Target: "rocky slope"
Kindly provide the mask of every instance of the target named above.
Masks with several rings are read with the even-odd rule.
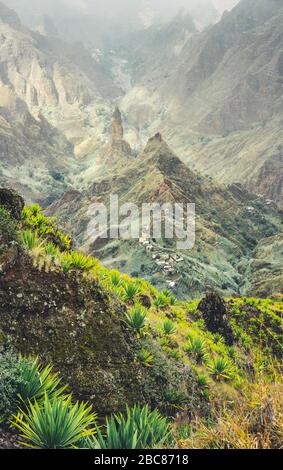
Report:
[[[191,404],[197,400],[196,410],[203,400],[196,388],[196,379],[193,373],[180,362],[176,363],[166,356],[155,340],[150,340],[151,346],[155,349],[158,360],[158,370],[145,367],[137,360],[139,345],[135,336],[127,329],[125,321],[126,306],[91,276],[86,276],[80,270],[67,273],[55,268],[40,270],[31,254],[24,251],[20,241],[19,230],[23,200],[11,191],[1,188],[0,193],[0,349],[11,347],[25,355],[38,355],[46,362],[50,361],[61,371],[64,381],[69,384],[76,397],[93,402],[101,417],[105,414],[124,409],[126,403],[130,404],[147,401],[154,406],[168,388],[178,386],[189,393]],[[168,368],[168,361],[173,366]],[[5,211],[9,212],[10,218]]]
[[[31,200],[42,200],[56,197],[68,183],[68,175],[72,170],[75,174],[79,168],[74,159],[84,153],[86,147],[96,146],[103,136],[103,127],[106,123],[99,116],[109,105],[107,100],[113,98],[118,92],[111,79],[106,76],[103,69],[82,45],[69,46],[58,39],[47,38],[37,33],[32,32],[23,26],[14,12],[1,3],[0,8],[0,65],[1,143],[2,181],[7,182],[21,190]]]
[[[96,260],[74,251],[67,245],[63,248],[52,235],[54,229],[59,237],[55,221],[44,217],[38,205],[25,208],[23,199],[10,190],[0,188],[0,345],[1,357],[11,357],[11,351],[38,357],[42,365],[51,363],[75,398],[92,403],[100,423],[113,412],[123,411],[134,403],[147,404],[168,418],[173,428],[169,446],[185,448],[205,447],[230,448],[244,446],[237,436],[244,436],[246,448],[281,447],[282,414],[280,368],[282,353],[282,296],[278,295],[268,299],[238,298],[224,300],[215,292],[208,293],[202,300],[181,302],[168,291],[161,293],[147,282],[108,270]],[[8,429],[9,416],[2,416],[0,431],[0,448],[17,448],[18,435]],[[137,328],[131,319],[136,308],[144,315],[144,323]],[[219,436],[222,419],[233,424],[234,434],[222,428]],[[2,387],[0,392],[11,400],[10,390]],[[207,443],[202,443],[204,428]],[[203,427],[209,418],[209,429]],[[250,415],[247,430],[244,424]],[[15,407],[16,395],[10,405]],[[151,140],[149,148],[156,143]],[[130,295],[130,286],[135,295]]]

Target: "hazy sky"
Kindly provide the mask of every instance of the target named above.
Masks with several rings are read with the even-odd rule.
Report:
[[[116,35],[134,31],[141,28],[147,27],[156,22],[169,20],[173,17],[182,9],[187,9],[195,21],[197,28],[201,29],[211,23],[217,21],[226,8],[231,8],[240,0],[1,0],[16,11],[25,25],[43,32],[42,27],[42,18],[47,15],[52,21],[60,36],[69,41],[81,41],[96,46],[100,46],[107,36],[115,40]]]
[[[134,15],[145,9],[152,9],[167,15],[173,15],[181,8],[194,8],[203,6],[209,3],[213,4],[221,13],[227,8],[231,8],[240,0],[2,0],[10,7],[22,11],[27,8],[32,12],[52,12],[56,13],[56,8],[60,8],[60,4],[70,8],[79,10],[86,13],[93,13],[100,17],[102,15],[119,16],[121,21],[123,21],[123,16]]]

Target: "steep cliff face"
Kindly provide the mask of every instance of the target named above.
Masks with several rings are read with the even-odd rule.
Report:
[[[139,72],[133,89],[128,92],[122,103],[122,110],[129,115],[128,121],[141,129],[145,120],[148,132],[152,133],[157,129],[161,130],[186,163],[195,165],[196,169],[214,176],[227,183],[241,181],[251,187],[255,187],[261,177],[261,187],[265,195],[270,196],[266,189],[268,181],[264,182],[264,164],[274,157],[282,139],[282,43],[283,7],[282,2],[262,0],[258,1],[247,0],[239,3],[231,12],[224,15],[221,21],[201,34],[194,34],[185,41],[178,55],[172,55],[168,61],[163,60],[157,72],[151,65],[160,58],[157,52]],[[275,201],[282,201],[282,193],[274,191]],[[163,43],[159,48],[163,52]]]
[[[94,148],[103,137],[104,119],[98,113],[107,113],[109,108],[108,100],[115,96],[117,89],[98,63],[82,45],[78,44],[72,46],[65,44],[58,38],[46,37],[29,30],[21,24],[16,14],[3,4],[0,4],[0,90],[1,182],[13,186],[24,194],[28,200],[50,201],[59,195],[68,185],[68,175],[74,171],[76,175],[78,166],[74,158],[85,154],[85,147],[91,153],[90,147]]]
[[[246,275],[247,281],[247,293],[257,292],[262,297],[270,295],[273,290],[278,292],[282,291],[283,279],[282,267],[283,249],[283,238],[282,233],[275,236],[261,240],[256,249],[250,262],[248,263]],[[272,278],[272,288],[270,283]]]
[[[277,150],[278,152],[274,157],[269,160],[265,162],[258,175],[257,181],[251,181],[249,186],[252,191],[261,193],[266,194],[268,198],[274,201],[277,201],[281,204],[283,200],[283,156],[282,147],[278,146]]]

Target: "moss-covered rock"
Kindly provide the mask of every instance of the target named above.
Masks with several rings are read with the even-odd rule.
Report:
[[[4,207],[10,214],[12,218],[18,221],[22,220],[21,219],[21,216],[22,210],[24,206],[24,202],[23,198],[16,193],[16,192],[11,189],[4,188],[0,188],[0,206]]]
[[[142,375],[136,362],[133,347],[133,339],[125,329],[121,320],[123,313],[119,305],[115,305],[97,285],[88,283],[78,275],[66,276],[61,273],[47,273],[37,271],[27,257],[21,255],[16,263],[0,281],[0,336],[2,344],[9,345],[24,354],[38,355],[44,363],[51,361],[62,374],[64,382],[68,383],[77,398],[91,400],[100,414],[109,413],[123,407],[126,402],[132,404],[143,399],[141,382]]]
[[[227,313],[227,309],[224,300],[218,294],[214,292],[210,292],[202,299],[198,306],[198,310],[202,313],[202,316],[205,322],[207,329],[213,333],[218,333],[222,335],[225,339],[228,344],[233,344],[233,333],[228,321]]]

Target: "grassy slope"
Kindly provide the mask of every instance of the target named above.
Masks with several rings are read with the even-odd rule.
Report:
[[[159,366],[160,351],[168,357],[168,364],[172,361],[191,371],[196,378],[198,398],[191,411],[186,389],[182,389],[182,385],[174,387],[174,379],[158,403],[165,413],[174,414],[178,410],[184,418],[186,427],[190,421],[189,435],[182,435],[183,424],[175,423],[177,441],[180,446],[206,446],[208,442],[200,444],[199,430],[202,429],[201,436],[211,436],[210,428],[206,428],[207,421],[203,421],[195,427],[191,419],[199,415],[209,417],[214,424],[213,430],[224,432],[219,423],[225,414],[230,412],[228,422],[240,402],[247,404],[247,395],[253,393],[257,394],[257,401],[253,404],[248,403],[256,413],[262,404],[258,389],[259,386],[264,386],[265,396],[280,388],[280,358],[282,358],[282,329],[283,297],[279,295],[268,299],[246,298],[235,298],[226,300],[228,320],[233,332],[233,345],[228,345],[220,334],[208,331],[202,315],[198,308],[199,301],[178,301],[167,292],[163,295],[145,280],[131,278],[124,274],[106,269],[97,260],[72,251],[70,238],[58,231],[54,220],[43,216],[38,205],[24,209],[21,227],[21,236],[23,243],[33,260],[35,267],[43,272],[64,272],[67,279],[73,272],[81,272],[85,283],[99,283],[102,289],[110,295],[116,297],[123,306],[126,312],[130,313],[134,305],[145,304],[146,326],[136,336],[138,346],[135,353],[137,361],[144,361],[140,364],[153,375],[160,373]],[[164,322],[170,320],[173,325],[172,334],[165,334]],[[224,372],[219,374],[215,366],[220,359],[226,363]],[[136,292],[131,299],[127,293],[130,286],[136,286]],[[146,352],[147,359],[141,359],[139,351]],[[201,348],[193,346],[197,341]],[[217,446],[221,440],[217,434]],[[249,445],[248,436],[245,445]]]

